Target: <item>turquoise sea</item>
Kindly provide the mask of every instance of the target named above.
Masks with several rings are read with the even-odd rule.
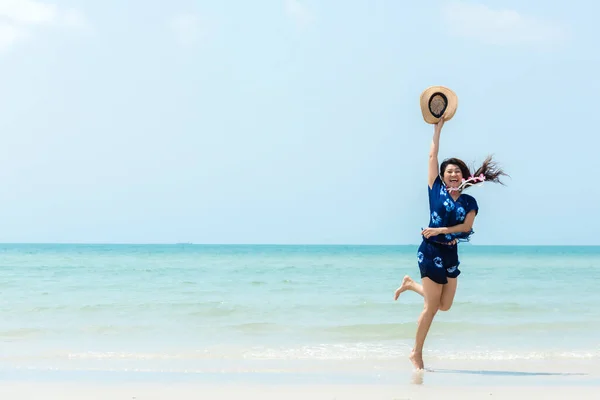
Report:
[[[300,371],[308,365],[315,366],[358,361],[375,366],[385,362],[408,364],[407,357],[412,346],[422,299],[416,293],[406,292],[394,303],[392,295],[406,273],[418,279],[416,246],[354,246],[118,245],[70,245],[0,244],[0,373],[60,371],[208,373],[290,371]],[[489,247],[462,244],[460,251],[462,273],[453,308],[436,316],[425,346],[425,362],[488,360],[600,360],[600,247]]]

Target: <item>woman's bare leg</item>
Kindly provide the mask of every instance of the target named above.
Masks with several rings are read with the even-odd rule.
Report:
[[[447,278],[448,282],[447,284],[443,285],[439,308],[440,311],[448,311],[452,306],[456,291],[457,287],[457,278]]]
[[[456,291],[457,287],[457,278],[448,278],[448,283],[443,286],[440,302],[439,311],[448,311],[452,306]],[[395,295],[394,300],[397,300],[400,294],[405,291],[408,290],[414,291],[424,297],[423,287],[422,285],[414,281],[407,275],[403,279],[402,285],[395,291]]]
[[[409,357],[416,369],[423,369],[424,365],[422,357],[422,352],[425,340],[433,319],[439,308],[442,291],[444,285],[438,284],[425,276],[422,280],[422,286],[424,294],[424,308],[418,320],[418,326],[415,341],[415,346]]]

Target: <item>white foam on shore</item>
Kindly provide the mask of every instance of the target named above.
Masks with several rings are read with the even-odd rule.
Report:
[[[392,360],[403,358],[409,355],[411,347],[404,343],[340,343],[338,344],[324,344],[293,346],[265,346],[243,347],[224,346],[194,350],[174,349],[157,352],[135,351],[52,351],[20,353],[7,353],[0,356],[0,363],[5,366],[30,362],[96,362],[147,361],[166,362],[218,360],[303,360],[363,360],[367,361]],[[453,347],[441,349],[435,348],[425,349],[424,353],[428,358],[440,360],[497,360],[559,360],[600,359],[600,349],[573,350],[559,349],[543,349],[539,350],[525,349],[487,349],[483,348],[465,349],[457,349]]]

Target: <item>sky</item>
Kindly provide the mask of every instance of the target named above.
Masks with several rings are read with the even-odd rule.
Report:
[[[485,245],[600,245],[598,208],[600,193],[597,182],[599,137],[598,98],[600,91],[597,16],[600,3],[592,1],[430,1],[426,2],[314,0],[222,1],[105,1],[0,0],[0,186],[0,242],[93,243],[418,244],[421,228],[428,224],[427,164],[433,126],[424,123],[419,107],[419,94],[430,85],[446,85],[455,91],[460,101],[455,117],[443,126],[439,159],[456,156],[473,166],[491,153],[509,175],[505,186],[489,183],[468,190],[480,206],[471,243]]]

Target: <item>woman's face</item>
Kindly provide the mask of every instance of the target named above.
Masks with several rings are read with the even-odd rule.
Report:
[[[449,164],[444,171],[443,180],[445,184],[448,188],[457,188],[462,182],[463,177],[461,169],[457,165]]]

